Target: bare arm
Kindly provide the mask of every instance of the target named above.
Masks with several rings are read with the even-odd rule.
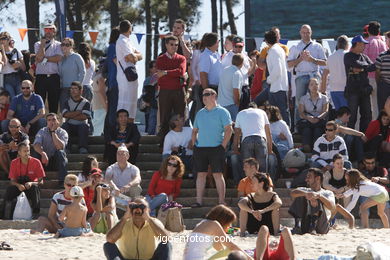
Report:
[[[239,106],[240,102],[240,90],[238,89],[233,89],[233,99],[236,106]]]
[[[153,231],[155,235],[155,236],[159,236],[164,237],[169,236],[169,233],[158,219],[151,217],[150,216],[148,220],[147,220]]]
[[[299,58],[292,60],[291,60],[287,62],[289,68],[290,67],[294,67],[298,65],[302,60],[303,62],[303,58],[301,54],[299,57]]]
[[[38,113],[33,119],[28,122],[29,125],[30,123],[30,125],[35,123],[35,122],[39,120],[37,119],[43,118],[45,114],[45,108],[41,108],[38,112]]]
[[[182,48],[183,52],[183,54],[188,61],[190,59],[192,54],[190,49],[188,47],[183,37],[178,37],[179,39],[179,43]]]
[[[254,210],[248,206],[248,198],[246,197],[244,198],[243,198],[239,201],[238,205],[240,209],[245,211],[249,213],[252,213]]]
[[[110,229],[106,235],[106,241],[110,243],[116,243],[117,240],[122,236],[122,232],[123,228],[127,221],[127,220],[131,218],[131,213],[129,208],[127,205],[127,209],[126,212],[119,222],[111,229]]]
[[[302,197],[306,196],[307,192],[302,190],[296,189],[295,189],[291,191],[290,196],[294,199],[298,197]]]
[[[60,139],[56,133],[57,132],[52,132],[51,134],[53,142],[54,145],[57,150],[63,150],[65,147],[65,143]]]
[[[273,154],[272,145],[272,138],[269,124],[266,124],[265,126],[265,130],[267,142],[267,146],[268,154]]]
[[[339,125],[337,129],[338,132],[345,134],[357,136],[361,137],[366,135],[364,133],[354,129],[347,127]]]
[[[261,214],[278,209],[282,206],[282,202],[278,195],[275,192],[274,198],[274,202],[269,206],[261,210],[260,209]]]
[[[197,128],[193,128],[192,133],[191,140],[192,146],[195,146],[195,144],[197,137],[198,130]]]
[[[323,72],[322,76],[321,85],[320,92],[322,93],[326,93],[327,81],[329,73],[329,70],[328,69],[324,69]]]
[[[322,109],[322,113],[318,116],[316,117],[319,119],[323,119],[327,116],[329,109],[329,103],[327,103],[323,105]]]
[[[329,184],[329,181],[331,177],[329,171],[327,171],[324,175],[323,183],[323,187],[328,190],[332,190],[330,191],[334,192],[338,189]]]
[[[58,223],[57,214],[57,205],[53,202],[51,202],[48,214],[48,218],[52,225],[53,226],[58,228],[62,228],[58,225],[57,221]]]
[[[231,125],[227,125],[226,127],[225,125],[224,137],[221,145],[226,149],[227,145],[230,140],[232,133],[233,132],[232,127]]]
[[[63,210],[58,218],[59,221],[64,222],[65,219],[67,214],[68,207],[66,205],[64,209],[65,210]]]
[[[235,127],[234,129],[235,135],[234,133],[233,148],[234,152],[239,152],[239,146],[241,138],[241,133],[242,135],[241,128],[239,128]]]
[[[87,219],[86,221],[87,215],[87,209],[85,206],[85,209],[83,213],[82,224],[83,227],[86,228],[87,228]]]

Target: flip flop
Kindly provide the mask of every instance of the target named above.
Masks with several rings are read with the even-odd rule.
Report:
[[[191,206],[189,207],[194,208],[200,208],[203,206],[201,204],[196,202],[196,203],[191,204]]]
[[[1,249],[0,250],[9,250],[10,251],[14,249],[7,243],[5,242],[2,242],[0,246]]]

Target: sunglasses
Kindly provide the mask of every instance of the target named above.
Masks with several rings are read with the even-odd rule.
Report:
[[[21,87],[22,91],[24,89],[30,89],[30,87]]]
[[[211,96],[215,94],[214,93],[208,92],[207,93],[203,93],[202,96],[205,97]]]
[[[144,210],[146,207],[146,205],[142,204],[135,204],[133,203],[129,205],[129,206],[131,210],[138,209]]]
[[[332,132],[336,130],[334,129],[325,129],[325,131],[330,132]]]
[[[64,47],[70,47],[73,46],[69,43],[61,43],[61,46]]]
[[[20,128],[20,125],[9,125],[9,128]]]
[[[233,47],[242,49],[244,47],[242,46],[237,46],[237,45]]]
[[[102,183],[101,183],[96,186],[100,186],[104,189],[110,189],[110,186],[106,184]]]
[[[167,165],[168,166],[174,167],[178,167],[178,164],[176,164],[168,162]]]
[[[77,185],[70,184],[68,183],[64,184],[68,187],[73,187]]]

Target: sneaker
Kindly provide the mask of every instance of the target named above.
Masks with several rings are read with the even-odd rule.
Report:
[[[249,235],[249,232],[247,231],[243,232],[240,232],[240,237],[245,237]]]
[[[79,153],[82,154],[88,154],[88,150],[86,148],[82,147],[79,149]]]

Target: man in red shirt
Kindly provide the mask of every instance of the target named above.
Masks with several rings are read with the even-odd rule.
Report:
[[[14,159],[11,163],[9,174],[10,184],[7,188],[5,196],[5,200],[4,219],[12,219],[13,211],[12,201],[23,192],[25,193],[27,197],[31,202],[32,209],[34,217],[38,215],[40,210],[40,194],[39,185],[43,185],[43,178],[45,175],[41,162],[37,159],[30,156],[30,145],[26,142],[18,143],[18,158]]]
[[[8,91],[3,91],[1,92],[0,93],[0,119],[2,126],[0,129],[0,130],[2,133],[3,129],[7,129],[6,123],[8,123],[8,121],[4,121],[6,118],[7,120],[7,115],[10,104],[10,95]],[[3,124],[5,124],[4,126],[3,128]]]
[[[172,114],[180,114],[183,118],[186,104],[185,99],[185,87],[184,89],[185,82],[184,77],[186,70],[186,59],[184,56],[177,53],[179,42],[178,37],[170,35],[165,38],[165,44],[167,51],[158,57],[156,63],[158,81],[158,85],[160,89],[159,96],[160,129],[158,135],[163,142],[165,136],[169,130],[169,119]]]

